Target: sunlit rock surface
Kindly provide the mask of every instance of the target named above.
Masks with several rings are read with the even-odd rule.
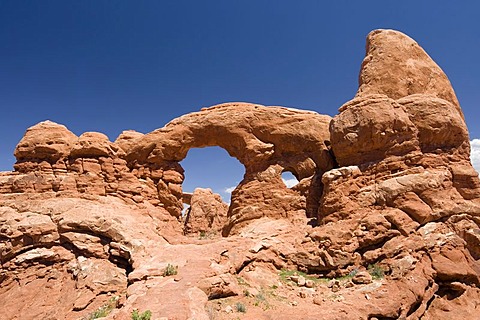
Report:
[[[152,319],[477,319],[480,306],[480,181],[470,162],[469,137],[462,112],[446,75],[414,40],[394,30],[375,30],[368,35],[366,56],[362,65],[358,92],[333,118],[308,111],[243,103],[231,103],[214,106],[175,119],[162,128],[146,134],[125,130],[113,143],[102,133],[88,132],[78,137],[64,126],[46,120],[28,129],[15,150],[15,172],[0,172],[0,313],[3,319],[90,319],[102,312],[110,319],[131,319],[132,310],[152,311]],[[208,189],[197,189],[192,195],[182,192],[184,176],[180,163],[190,149],[219,145],[245,166],[244,178],[233,192],[230,206]],[[293,188],[286,188],[280,176],[286,171],[293,173],[300,182]],[[182,214],[185,202],[191,207]]]

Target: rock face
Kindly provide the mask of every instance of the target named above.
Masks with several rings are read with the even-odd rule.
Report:
[[[436,97],[450,102],[464,118],[453,89],[446,75],[441,69],[415,41],[406,35],[393,30],[374,30],[367,36],[366,55],[363,61],[359,78],[359,88],[356,97],[374,94],[381,94],[395,100],[417,94],[424,94]]]
[[[26,161],[29,159],[34,159],[38,162],[44,161],[55,162],[62,158],[68,156],[73,145],[77,141],[77,137],[64,126],[50,121],[44,121],[28,129],[22,139],[17,146],[14,155],[20,163]],[[31,168],[26,168],[27,170]]]
[[[139,202],[145,200],[165,208],[172,216],[179,217],[183,208],[182,194],[183,170],[179,162],[185,158],[189,149],[211,146],[219,146],[225,149],[245,166],[245,177],[233,193],[227,222],[222,232],[227,236],[234,227],[243,225],[250,220],[265,216],[286,217],[293,220],[303,216],[315,217],[322,190],[318,183],[323,172],[333,168],[334,162],[329,152],[329,137],[328,128],[331,118],[311,112],[278,107],[268,107],[244,103],[232,103],[212,107],[175,119],[164,127],[146,135],[130,131],[123,132],[115,142],[110,142],[106,136],[100,133],[88,132],[77,137],[65,127],[49,121],[40,123],[28,129],[15,151],[17,162],[14,169],[21,174],[1,185],[0,187],[14,192],[37,191],[50,191],[102,195],[113,195]],[[286,188],[280,176],[285,171],[291,171],[299,180],[303,180],[303,188],[296,191]]]
[[[403,34],[390,30],[376,30],[367,37],[367,54],[360,73],[360,86],[355,98],[342,106],[330,125],[332,150],[340,167],[323,174],[324,192],[319,209],[319,219],[326,225],[315,233],[316,237],[328,243],[327,251],[333,264],[347,266],[358,260],[364,264],[379,264],[389,271],[404,287],[419,292],[417,297],[404,298],[412,302],[396,305],[397,311],[391,310],[389,317],[399,317],[447,319],[454,316],[448,312],[427,310],[428,304],[449,305],[460,302],[463,293],[471,290],[478,297],[479,269],[478,256],[472,242],[466,236],[460,225],[466,226],[467,233],[479,233],[480,195],[478,175],[472,168],[469,159],[470,150],[468,132],[456,98],[446,76],[414,41]],[[400,278],[416,272],[425,283],[420,287]],[[331,231],[343,229],[341,236]],[[462,283],[456,290],[451,283]],[[413,300],[419,305],[413,307]]]
[[[180,186],[183,180],[183,171],[178,163],[186,157],[188,149],[215,146],[223,147],[232,157],[237,158],[245,167],[245,177],[232,193],[231,204],[228,214],[228,221],[223,232],[226,236],[236,227],[240,227],[250,220],[268,216],[295,219],[299,216],[315,216],[318,204],[307,207],[306,203],[312,204],[321,194],[321,188],[313,186],[322,173],[332,168],[334,164],[328,145],[329,137],[328,128],[331,118],[311,112],[278,107],[272,107],[243,103],[228,103],[204,109],[199,112],[188,114],[172,121],[163,128],[154,131],[138,139],[131,150],[126,150],[128,163],[145,174],[163,172],[162,182],[157,182],[161,202],[167,204],[166,209],[175,216],[179,216],[182,208]],[[296,192],[286,188],[280,176],[285,171],[290,171],[300,180],[304,180],[305,187],[302,192]]]
[[[480,181],[469,160],[469,138],[463,115],[448,78],[415,41],[394,30],[375,30],[367,38],[367,52],[361,70],[357,96],[339,108],[339,113],[333,118],[306,111],[241,103],[222,104],[180,117],[148,135],[125,130],[113,143],[102,133],[88,132],[78,137],[63,126],[47,121],[29,128],[15,150],[15,172],[0,172],[0,313],[4,319],[90,319],[102,311],[111,319],[131,319],[132,310],[151,310],[155,319],[272,319],[477,319],[480,304]],[[186,157],[189,149],[220,145],[245,166],[245,177],[232,194],[230,207],[209,189],[196,189],[193,194],[182,193],[183,170],[179,162]],[[283,171],[291,171],[301,182],[290,190],[280,179]],[[190,211],[182,217],[183,202],[190,204]]]
[[[227,219],[228,205],[224,202],[219,194],[213,193],[211,189],[196,188],[193,193],[189,202],[190,206],[185,215],[185,224],[184,233],[189,234],[201,234],[205,236],[210,233],[217,234],[221,234],[223,227],[225,224]]]

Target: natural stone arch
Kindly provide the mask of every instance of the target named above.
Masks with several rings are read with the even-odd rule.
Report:
[[[186,235],[192,235],[202,238],[214,238],[221,235],[223,227],[227,220],[227,215],[230,204],[231,194],[233,190],[243,178],[245,174],[245,168],[236,158],[232,157],[222,147],[207,147],[203,148],[193,148],[189,150],[186,158],[179,163],[184,170],[184,180],[182,184],[182,188],[183,194],[182,198],[184,206],[181,219],[183,226],[183,233]]]
[[[164,127],[138,138],[128,151],[126,157],[130,167],[146,167],[163,173],[158,180],[159,197],[171,214],[179,216],[182,208],[181,191],[183,172],[179,162],[185,158],[189,149],[216,146],[224,149],[246,167],[244,178],[233,192],[228,217],[228,222],[224,229],[224,236],[235,227],[243,224],[247,221],[264,216],[294,218],[307,215],[307,203],[319,203],[310,201],[306,198],[319,198],[322,191],[316,182],[313,189],[311,181],[333,167],[334,162],[330,155],[328,128],[331,118],[317,113],[281,107],[267,107],[260,105],[244,103],[229,103],[202,109],[198,112],[188,114],[173,120]],[[284,170],[291,171],[299,180],[301,185],[296,191],[288,189],[281,180],[281,175]],[[310,216],[316,216],[316,205],[308,207]],[[177,179],[171,179],[172,170],[177,173]],[[165,171],[169,177],[165,178]]]

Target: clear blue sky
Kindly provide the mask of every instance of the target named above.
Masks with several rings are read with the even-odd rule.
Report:
[[[277,0],[209,1],[132,1],[44,0],[40,1],[0,0],[0,170],[11,170],[14,161],[13,150],[27,127],[47,119],[64,124],[77,135],[87,131],[101,131],[114,140],[122,130],[131,129],[146,133],[164,125],[174,118],[202,107],[229,101],[246,101],[269,105],[281,105],[313,110],[334,116],[339,106],[355,95],[359,68],[364,55],[365,37],[372,29],[391,28],[403,31],[418,41],[444,70],[452,82],[464,111],[472,138],[480,138],[479,86],[480,82],[480,4],[476,1],[284,1]],[[236,159],[230,159],[222,149],[192,150],[184,163],[187,170],[187,181],[202,181],[202,185],[220,191],[241,179],[243,170]],[[187,190],[194,187],[185,184]]]

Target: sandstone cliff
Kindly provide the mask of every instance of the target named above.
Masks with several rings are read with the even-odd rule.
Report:
[[[394,30],[375,30],[367,36],[367,52],[360,71],[359,88],[354,98],[340,107],[335,118],[306,111],[244,103],[231,103],[214,106],[178,118],[148,134],[125,130],[113,143],[102,133],[88,132],[78,137],[63,126],[46,120],[28,129],[15,150],[15,172],[0,172],[0,313],[4,319],[91,319],[103,312],[110,319],[129,319],[133,310],[151,310],[154,319],[476,319],[480,308],[480,181],[470,162],[469,137],[461,108],[446,75],[414,40]],[[232,194],[230,207],[209,190],[197,189],[192,195],[182,192],[184,173],[180,163],[190,149],[219,145],[245,166],[245,176]],[[282,183],[281,173],[291,171],[301,182],[291,190]],[[191,206],[187,214],[182,216],[183,202]]]

